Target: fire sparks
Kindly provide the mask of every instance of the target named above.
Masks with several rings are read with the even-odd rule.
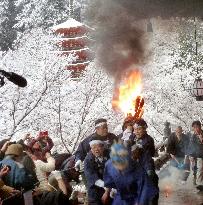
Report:
[[[126,76],[121,86],[115,90],[114,97],[112,103],[114,109],[122,111],[126,116],[130,114],[133,116],[137,115],[137,118],[141,117],[141,116],[143,113],[143,108],[144,102],[142,97],[141,96],[142,85],[141,84],[141,75],[139,71],[130,71]]]
[[[172,191],[172,187],[170,185],[166,185],[164,188],[165,197],[169,197],[171,195]]]

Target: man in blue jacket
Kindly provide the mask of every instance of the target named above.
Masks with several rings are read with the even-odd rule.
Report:
[[[108,148],[110,148],[110,147],[117,138],[114,134],[108,132],[108,128],[107,121],[106,119],[101,118],[95,121],[95,128],[96,132],[86,138],[82,141],[80,143],[76,152],[75,153],[76,162],[75,165],[76,169],[79,170],[81,166],[81,165],[85,158],[87,154],[90,150],[90,144],[89,146],[90,141],[95,140],[100,140],[104,142],[105,142],[105,146]]]
[[[158,177],[155,171],[155,167],[153,158],[155,154],[155,149],[154,140],[151,136],[147,134],[147,124],[142,118],[135,123],[133,127],[134,129],[134,139],[131,139],[133,144],[131,148],[132,154],[132,158],[136,161],[141,165],[151,181],[152,181],[157,188],[158,190]],[[152,200],[151,204],[156,205],[158,204],[159,195],[157,194]]]
[[[103,179],[103,175],[105,164],[109,157],[108,151],[104,149],[104,143],[100,140],[94,140],[90,142],[91,151],[90,149],[90,151],[87,155],[84,161],[84,171],[87,182],[88,192],[88,204],[91,205],[102,205],[102,203],[101,199],[105,191],[104,183]]]

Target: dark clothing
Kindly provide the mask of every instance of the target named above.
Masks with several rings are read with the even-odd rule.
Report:
[[[76,152],[75,151],[76,161],[79,160],[84,161],[85,158],[87,154],[90,150],[90,147],[89,142],[93,140],[100,140],[106,142],[106,144],[107,148],[111,148],[109,147],[115,142],[113,141],[117,141],[117,137],[113,134],[112,133],[108,133],[108,135],[104,137],[102,136],[100,136],[96,133],[93,134],[86,138],[81,142],[80,143]]]
[[[141,155],[140,156],[139,161],[147,172],[150,170],[156,171],[155,170],[154,160],[152,158],[155,154],[155,149],[154,140],[151,136],[146,133],[143,137],[139,139],[134,135],[131,136],[132,145],[133,144],[137,144],[141,145],[142,149]]]
[[[197,135],[193,134],[190,138],[188,147],[187,151],[187,155],[197,158],[203,158],[203,143],[202,143]]]
[[[95,183],[99,179],[103,181],[103,175],[105,164],[107,161],[109,157],[108,153],[106,152],[104,155],[103,159],[96,158],[92,153],[91,150],[87,155],[84,161],[84,171],[87,182],[88,192],[88,200],[90,205],[94,204],[95,205],[102,205],[101,198],[105,191],[104,192],[104,188],[96,186]]]
[[[146,133],[146,134],[143,135],[142,138],[136,138],[135,134],[134,136],[131,136],[131,141],[139,145],[141,145],[141,149],[139,159],[138,161],[140,165],[141,165],[148,177],[148,180],[150,180],[156,188],[158,190],[159,190],[158,183],[159,179],[155,171],[155,167],[154,160],[155,159],[151,158],[155,156],[156,149],[155,151],[154,139],[151,136]],[[159,196],[159,192],[150,200],[150,204],[155,205],[159,204],[158,203]]]
[[[189,137],[187,135],[183,134],[182,135],[180,139],[180,141],[174,132],[169,138],[168,140],[167,149],[167,153],[171,154],[179,158],[184,158],[187,153],[187,150],[189,142]]]
[[[26,190],[30,190],[34,188],[34,183],[35,185],[36,181],[30,172],[29,172],[20,164],[16,162],[12,159],[7,157],[8,158],[3,159],[0,163],[2,165],[7,165],[11,167],[11,171],[5,176],[3,180],[4,180],[5,184],[11,187],[13,187],[18,190],[21,190],[22,187],[26,192]]]
[[[150,135],[146,134],[140,139],[136,139],[137,143],[142,145],[144,152],[146,152],[152,157],[154,157],[156,151],[155,150],[154,140]]]
[[[1,151],[0,152],[0,160],[4,160],[3,159],[5,155],[6,154]]]
[[[142,205],[149,205],[152,199],[157,195],[158,191],[158,190],[149,179],[142,167],[138,163],[129,161],[129,167],[125,170],[122,172],[118,171],[113,165],[111,160],[109,160],[106,164],[105,170],[104,173],[104,179],[105,187],[110,188],[114,188],[117,190],[117,194],[115,196],[113,201],[113,205],[133,205],[137,204]]]
[[[67,196],[65,195],[60,191],[54,191],[52,192],[44,192],[41,194],[33,197],[34,203],[36,205],[69,205],[71,204]]]

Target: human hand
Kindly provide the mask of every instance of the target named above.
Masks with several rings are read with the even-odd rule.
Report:
[[[170,155],[172,159],[175,159],[175,155],[171,154]]]
[[[46,152],[45,155],[46,159],[50,158],[51,157],[51,153],[50,152]]]
[[[31,134],[29,133],[27,133],[24,137],[23,139],[24,141],[30,139],[31,138]]]
[[[7,149],[10,144],[10,141],[6,141],[2,147],[1,150],[1,152],[5,153]]]
[[[103,204],[105,205],[109,203],[110,195],[109,190],[106,190],[101,199]]]
[[[4,165],[2,169],[1,167],[0,174],[0,178],[4,177],[5,176],[9,173],[10,169],[8,166]]]
[[[75,167],[76,171],[80,171],[80,169],[82,162],[81,160],[77,160],[75,164]]]

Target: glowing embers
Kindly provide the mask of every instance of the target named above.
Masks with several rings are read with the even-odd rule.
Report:
[[[140,72],[136,70],[133,71],[129,71],[125,76],[119,87],[116,88],[114,92],[114,96],[112,101],[112,105],[115,110],[117,110],[122,111],[127,117],[127,115],[131,115],[135,117],[137,119],[141,118],[141,117],[143,113],[144,100],[141,95],[142,86],[141,81],[141,74]]]
[[[169,185],[165,185],[164,189],[164,193],[165,197],[169,197],[171,195],[172,191],[172,187]]]

